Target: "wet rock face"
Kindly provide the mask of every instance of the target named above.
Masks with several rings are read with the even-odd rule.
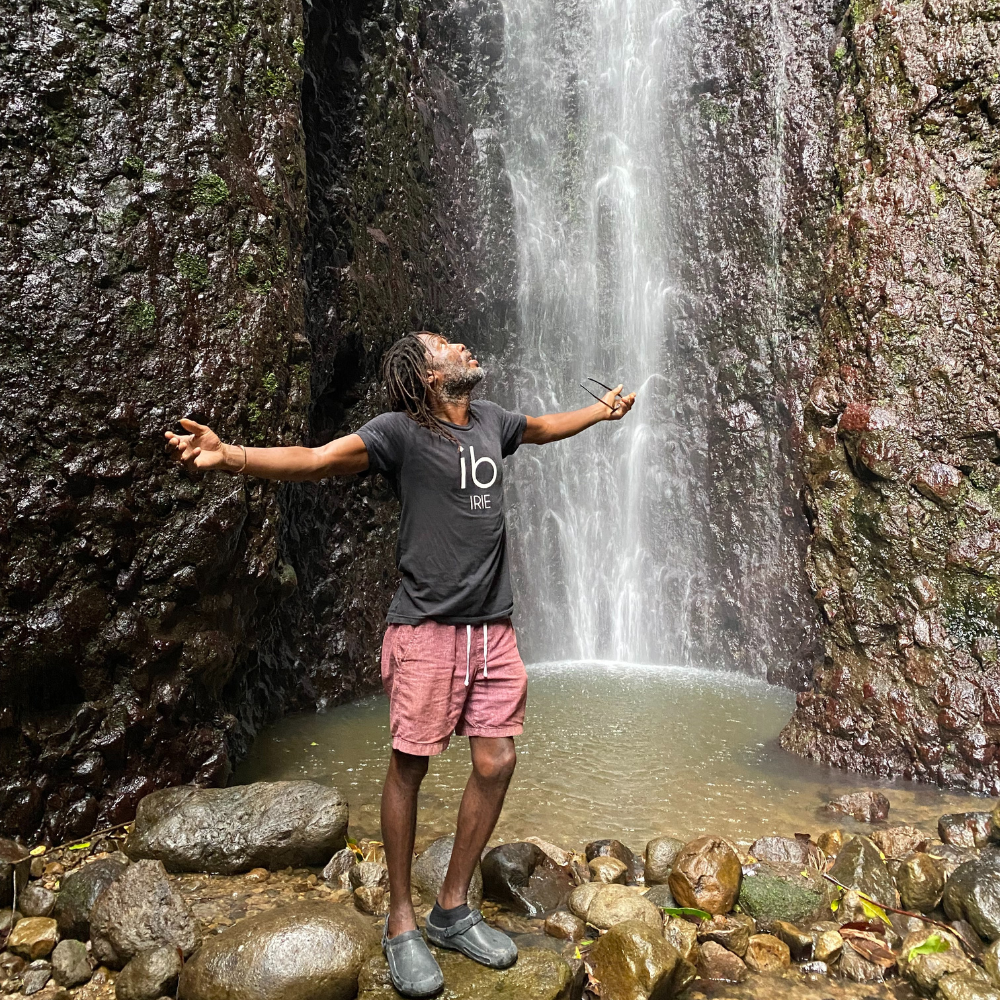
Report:
[[[229,769],[228,735],[281,686],[268,674],[268,616],[281,589],[275,489],[219,476],[199,481],[170,466],[161,448],[163,430],[184,414],[208,420],[227,438],[264,444],[301,438],[308,395],[308,359],[296,332],[302,326],[301,246],[305,215],[305,175],[298,107],[302,38],[301,5],[290,0],[177,7],[152,2],[74,7],[17,3],[6,23],[0,78],[4,156],[2,261],[5,322],[0,338],[0,438],[0,829],[57,842],[130,817],[140,796],[162,784],[224,781]],[[224,695],[254,671],[246,710],[227,711],[245,700]]]
[[[381,408],[372,381],[383,347],[409,328],[430,326],[475,342],[512,293],[513,253],[504,250],[505,213],[499,163],[478,149],[471,128],[498,113],[488,83],[502,28],[498,2],[391,4],[367,0],[305,4],[284,0],[175,9],[161,2],[37,10],[25,0],[12,15],[0,71],[5,143],[3,272],[6,319],[0,349],[5,390],[0,411],[0,831],[55,843],[131,818],[140,798],[157,788],[186,783],[221,784],[258,726],[284,708],[334,704],[377,684],[381,618],[394,585],[395,507],[384,484],[370,480],[280,487],[219,476],[192,479],[168,463],[161,449],[162,430],[184,413],[209,422],[224,438],[252,444],[318,444],[354,428]],[[480,267],[482,242],[496,229],[489,270]]]
[[[895,5],[876,2],[851,5],[830,52],[840,74],[835,162],[840,192],[831,222],[822,316],[804,414],[804,456],[812,537],[807,567],[823,614],[825,655],[782,738],[785,747],[834,765],[885,775],[900,775],[996,794],[1000,791],[1000,667],[998,663],[998,520],[1000,393],[994,326],[998,301],[996,239],[1000,200],[996,161],[1000,96],[995,78],[999,42],[991,16],[972,2]]]

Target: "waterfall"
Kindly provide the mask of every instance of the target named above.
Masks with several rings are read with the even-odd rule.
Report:
[[[733,667],[782,679],[808,642],[813,616],[796,546],[805,522],[787,516],[800,508],[786,461],[791,416],[786,388],[791,342],[783,299],[786,104],[791,101],[784,63],[789,42],[772,5],[734,0],[726,7],[683,7],[684,0],[502,0],[505,18],[504,155],[513,198],[518,259],[517,324],[503,362],[507,402],[530,414],[571,409],[591,402],[579,383],[588,376],[638,392],[636,407],[625,421],[600,425],[570,441],[517,453],[509,479],[512,548],[522,642],[530,659],[570,658]],[[713,43],[713,30],[725,36],[728,48]]]

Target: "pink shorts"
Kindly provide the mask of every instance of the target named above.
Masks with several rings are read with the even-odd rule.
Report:
[[[384,687],[389,697],[392,748],[412,755],[429,756],[442,752],[448,745],[451,733],[463,736],[504,737],[522,734],[527,690],[526,670],[518,652],[514,630],[509,619],[476,626],[450,625],[427,620],[416,626],[389,624],[383,640],[381,668]]]

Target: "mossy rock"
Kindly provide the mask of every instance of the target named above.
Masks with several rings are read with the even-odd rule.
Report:
[[[455,952],[431,948],[441,967],[445,983],[443,991],[437,995],[438,1000],[481,1000],[485,997],[495,1000],[570,1000],[573,975],[568,964],[554,952],[539,948],[520,949],[518,960],[511,968],[499,971],[487,968]],[[359,980],[358,1000],[398,1000],[399,995],[391,985],[385,957],[380,954],[371,958],[362,970]]]
[[[759,862],[745,870],[738,901],[740,908],[755,919],[759,927],[766,927],[775,919],[799,925],[813,919],[829,918],[830,905],[836,894],[835,888],[813,869],[785,863]]]

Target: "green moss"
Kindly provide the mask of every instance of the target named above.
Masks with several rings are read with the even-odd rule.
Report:
[[[140,300],[129,303],[126,309],[126,326],[135,333],[152,329],[155,324],[156,314],[155,306],[150,302]]]
[[[219,176],[213,173],[206,173],[196,180],[193,191],[193,199],[198,204],[213,206],[219,205],[225,202],[229,196],[229,190],[225,181]]]
[[[292,42],[292,47],[298,57],[303,57],[305,50],[305,45],[303,39],[297,38]]]
[[[713,121],[719,124],[727,123],[731,119],[732,115],[730,108],[723,102],[714,99],[706,96],[699,101],[699,113],[703,120],[709,121]]]
[[[942,187],[937,180],[933,180],[930,185],[930,189],[932,197],[936,205],[939,206],[943,205],[946,200],[946,196]]]
[[[262,387],[268,395],[273,395],[276,393],[278,386],[278,382],[277,377],[274,372],[267,372],[262,379]]]
[[[145,171],[144,161],[137,156],[128,156],[123,162],[123,169],[126,176],[135,179],[142,179]]]
[[[242,316],[243,310],[239,305],[228,310],[223,318],[223,322],[227,325],[233,325]]]
[[[847,44],[845,38],[839,40],[833,55],[833,64],[838,71],[842,69],[847,57]]]
[[[208,262],[201,256],[184,251],[181,251],[175,258],[174,262],[176,270],[196,288],[203,288],[208,282]]]
[[[251,425],[255,427],[259,424],[263,417],[263,413],[259,406],[256,402],[251,401],[247,406],[248,416],[248,420]]]
[[[270,96],[276,98],[283,96],[287,91],[291,84],[286,74],[281,70],[268,67],[263,74],[261,89]]]

